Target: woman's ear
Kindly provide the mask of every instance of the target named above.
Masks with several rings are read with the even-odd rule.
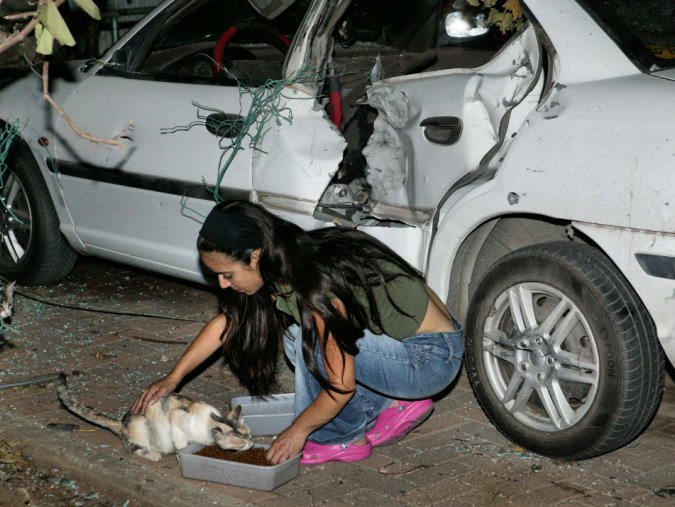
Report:
[[[262,253],[262,249],[261,248],[257,248],[252,251],[251,256],[251,261],[250,263],[252,267],[256,267],[260,259],[261,253]]]

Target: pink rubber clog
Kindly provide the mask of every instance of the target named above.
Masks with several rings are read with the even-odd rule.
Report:
[[[393,444],[403,439],[407,433],[408,433],[427,419],[433,410],[433,403],[431,399],[414,401],[397,401],[396,406],[385,409],[377,418],[375,424],[366,434],[366,438],[371,442],[373,447]]]
[[[356,445],[352,443],[345,444],[329,445],[319,444],[307,441],[303,449],[303,454],[300,460],[300,465],[317,465],[333,461],[351,462],[360,461],[368,458],[372,453],[372,445],[369,441],[362,445]]]

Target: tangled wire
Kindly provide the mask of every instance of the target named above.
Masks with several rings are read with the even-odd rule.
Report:
[[[303,69],[288,79],[268,79],[261,86],[251,87],[239,82],[227,69],[223,69],[237,82],[240,99],[240,115],[228,115],[223,111],[216,108],[205,106],[193,101],[193,105],[197,107],[197,120],[186,125],[162,129],[161,133],[166,134],[189,130],[196,126],[207,126],[207,117],[209,122],[208,126],[219,132],[228,132],[228,137],[221,136],[219,142],[221,150],[218,172],[215,185],[209,191],[217,203],[222,200],[219,194],[220,184],[228,168],[239,151],[243,149],[248,138],[247,146],[251,149],[259,150],[265,135],[270,129],[269,123],[274,118],[278,126],[283,121],[291,123],[293,119],[291,109],[282,104],[286,98],[283,94],[284,88],[294,84],[315,80],[319,71]],[[250,97],[251,104],[246,114],[242,114],[246,102],[245,97]],[[214,113],[222,116],[222,120],[214,122]]]
[[[16,137],[20,134],[20,130],[16,124],[5,124],[4,127],[0,128],[0,203],[11,215],[15,219],[21,222],[7,205],[4,194],[5,184],[6,183],[5,178],[8,168],[6,161],[11,147]]]

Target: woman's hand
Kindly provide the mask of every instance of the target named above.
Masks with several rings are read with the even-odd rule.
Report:
[[[135,415],[144,414],[149,404],[153,403],[175,390],[178,385],[179,381],[174,380],[171,376],[166,376],[150,385],[135,402],[130,412]]]
[[[133,415],[144,414],[149,404],[174,391],[183,378],[212,354],[222,345],[220,338],[225,330],[226,322],[224,314],[219,314],[208,322],[186,350],[168,375],[150,385],[135,402],[131,410]]]
[[[266,453],[267,459],[274,464],[278,464],[295,456],[301,452],[309,435],[314,431],[333,419],[344,407],[354,394],[356,387],[354,357],[340,350],[333,337],[329,334],[326,338],[324,364],[329,382],[343,392],[336,392],[328,393],[325,389],[321,391],[308,407],[295,419],[294,423],[277,437]],[[318,336],[323,336],[325,325],[324,320],[317,314],[313,314]],[[332,303],[345,315],[344,307],[338,299]]]
[[[279,435],[275,439],[265,454],[269,462],[276,465],[283,462],[295,456],[301,452],[305,444],[308,434],[295,427],[297,425],[292,425]]]

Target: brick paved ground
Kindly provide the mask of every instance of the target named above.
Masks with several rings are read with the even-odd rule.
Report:
[[[101,491],[122,505],[271,505],[278,506],[333,505],[404,506],[433,505],[672,505],[675,483],[675,387],[671,369],[661,409],[647,431],[629,446],[604,456],[582,462],[559,462],[533,455],[511,444],[492,427],[476,404],[466,377],[462,375],[452,391],[437,402],[433,416],[398,445],[376,449],[369,460],[353,464],[336,463],[301,470],[299,477],[270,493],[182,479],[175,456],[153,463],[125,452],[118,438],[107,431],[82,422],[60,408],[53,387],[22,387],[0,390],[0,435],[56,477],[70,477],[80,492]],[[83,258],[71,276],[58,286],[20,289],[24,294],[82,310],[56,307],[17,295],[14,320],[15,331],[0,342],[0,381],[61,371],[80,373],[70,380],[72,390],[80,400],[112,415],[121,416],[148,383],[166,373],[202,324],[198,323],[82,311],[91,307],[131,313],[148,313],[204,321],[215,312],[216,296],[202,288]],[[185,385],[182,392],[223,408],[231,397],[246,394],[233,376],[214,361]],[[71,432],[46,428],[49,423],[75,423],[81,429]],[[282,373],[281,391],[292,391],[291,372]],[[77,505],[87,505],[86,495],[80,495]],[[0,504],[7,503],[7,493],[0,494]]]

